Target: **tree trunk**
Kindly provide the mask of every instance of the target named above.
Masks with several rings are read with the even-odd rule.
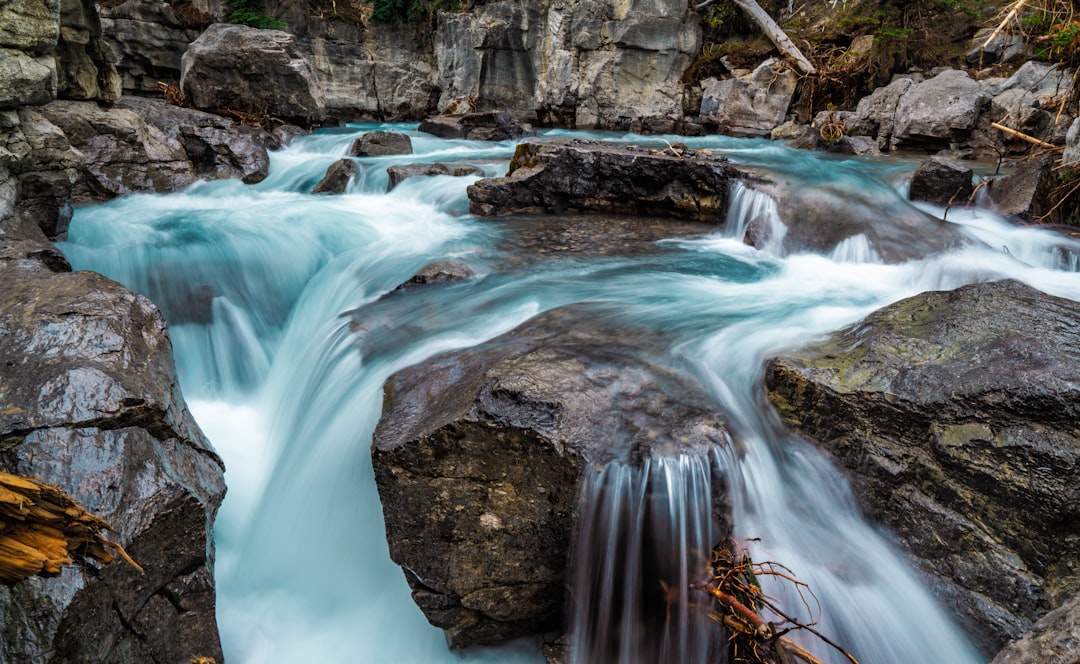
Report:
[[[753,19],[766,35],[782,53],[794,59],[800,70],[807,74],[816,73],[816,68],[801,52],[788,36],[760,5],[754,0],[732,0],[732,2]],[[706,0],[694,7],[699,10],[711,4],[715,0]]]

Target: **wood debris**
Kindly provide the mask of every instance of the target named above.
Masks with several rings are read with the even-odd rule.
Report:
[[[31,478],[0,472],[0,583],[12,584],[34,575],[46,577],[59,575],[63,567],[72,564],[76,558],[94,560],[103,564],[113,561],[115,553],[142,572],[141,568],[130,558],[120,545],[106,540],[103,533],[111,528],[108,522],[88,512],[59,488]]]

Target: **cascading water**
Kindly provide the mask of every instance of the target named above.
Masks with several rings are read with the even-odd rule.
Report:
[[[261,184],[203,183],[172,196],[134,196],[78,211],[63,249],[77,268],[98,270],[155,299],[169,320],[184,391],[197,418],[225,460],[230,491],[216,525],[219,621],[229,662],[460,662],[412,603],[402,572],[389,560],[368,446],[380,409],[381,385],[390,373],[444,350],[469,346],[509,330],[540,311],[575,302],[597,301],[670,340],[656,355],[690,368],[727,414],[738,444],[713,459],[727,484],[737,537],[760,539],[749,547],[755,559],[782,561],[813,587],[822,605],[820,628],[868,663],[975,662],[982,661],[896,552],[860,515],[842,477],[813,447],[785,433],[760,394],[761,368],[765,357],[845,325],[888,303],[922,291],[1011,276],[1058,296],[1080,299],[1079,246],[1049,233],[1012,227],[985,211],[948,213],[969,243],[906,263],[884,265],[867,237],[850,239],[827,255],[759,251],[742,244],[744,229],[757,216],[780,222],[775,203],[735,190],[732,216],[722,233],[662,242],[641,255],[544,259],[514,246],[510,226],[468,218],[464,187],[477,178],[432,177],[407,181],[387,195],[385,167],[395,163],[454,160],[481,165],[489,175],[500,174],[515,144],[439,140],[400,126],[352,126],[307,137],[274,155],[270,176]],[[641,586],[613,576],[638,573],[610,568],[608,550],[644,537],[646,519],[678,527],[662,538],[686,553],[664,553],[688,565],[709,541],[710,505],[701,493],[707,472],[684,458],[653,459],[641,470],[615,466],[596,470],[583,492],[582,517],[601,552],[579,543],[576,662],[654,662],[653,656],[629,654],[642,640],[671,661],[703,661],[711,643],[690,643],[694,629],[668,631],[669,641],[638,628],[649,620],[613,610],[635,604]],[[814,187],[873,192],[897,207],[907,206],[888,186],[906,167],[889,162],[847,161],[787,150],[767,142],[710,137],[682,140]],[[376,127],[410,131],[417,155],[361,159],[362,172],[343,196],[312,196],[306,193],[359,133]],[[432,260],[463,259],[478,269],[479,278],[433,291],[419,288],[392,301],[378,299]],[[469,653],[466,661],[540,661],[532,643],[518,649]],[[662,575],[678,586],[696,577],[689,567]],[[801,604],[779,587],[769,587],[794,612]],[[641,567],[648,545],[619,564]],[[808,642],[827,661],[842,661]],[[687,626],[700,618],[680,614]]]

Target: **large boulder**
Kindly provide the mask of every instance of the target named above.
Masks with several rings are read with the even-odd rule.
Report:
[[[1080,593],[1061,606],[1043,616],[1033,627],[1020,638],[1006,646],[996,655],[990,664],[1031,664],[1070,663],[1080,661]]]
[[[517,121],[509,113],[502,111],[493,111],[489,112],[473,112],[461,114],[446,114],[425,119],[419,126],[419,130],[443,138],[460,138],[472,140],[491,140],[495,141],[510,140],[534,135],[531,126]]]
[[[909,190],[909,198],[914,201],[925,201],[943,206],[956,205],[961,207],[967,205],[974,190],[972,169],[951,158],[943,156],[934,156],[918,168],[913,175]]]
[[[1045,141],[1059,144],[1063,142],[1072,119],[1071,106],[1059,107],[1060,100],[1068,94],[1072,80],[1072,72],[1058,65],[1047,65],[1032,61],[1026,63],[1007,79],[982,82],[988,93],[992,97],[985,121],[999,123]],[[1013,152],[1026,152],[1032,147],[1029,143],[988,126],[992,138],[999,140]]]
[[[123,561],[100,567],[84,560],[53,578],[31,578],[0,589],[0,660],[11,662],[111,662],[121,664],[190,661],[194,657],[222,658],[215,620],[212,524],[225,490],[222,464],[188,413],[178,388],[164,321],[150,301],[101,276],[87,272],[71,273],[62,256],[46,242],[18,238],[6,222],[0,229],[0,330],[0,439],[4,450],[2,470],[55,484],[114,528],[112,536],[145,571],[141,574]]]
[[[59,25],[61,6],[60,0],[11,0],[0,5],[0,46],[31,52],[42,52],[50,50],[55,47],[59,40]]]
[[[413,149],[411,140],[408,135],[402,133],[379,130],[375,130],[366,133],[354,141],[350,147],[349,154],[353,156],[378,156],[412,154]]]
[[[704,90],[700,110],[702,122],[716,125],[722,133],[737,136],[757,137],[770,136],[771,130],[784,122],[795,92],[797,75],[775,58],[764,62],[748,75],[723,80],[709,79],[703,83]]]
[[[648,150],[631,146],[621,147],[591,141],[554,141],[541,143],[525,143],[518,146],[506,177],[481,180],[469,187],[470,209],[474,214],[489,216],[493,215],[580,212],[597,212],[656,216],[722,223],[726,214],[731,183],[746,176],[723,158],[702,153]]]
[[[509,333],[472,349],[444,354],[393,375],[386,384],[383,414],[374,436],[373,459],[392,558],[402,566],[418,604],[432,623],[444,629],[452,647],[495,642],[558,628],[564,623],[568,561],[581,479],[586,468],[617,461],[636,464],[653,453],[702,453],[731,440],[708,396],[681,374],[651,362],[645,352],[647,334],[603,323],[603,317],[583,307],[570,307],[541,315]]]
[[[181,67],[181,87],[189,102],[198,108],[206,110],[227,109],[271,117],[299,124],[311,124],[320,121],[325,114],[325,97],[314,68],[298,47],[294,36],[278,30],[262,30],[239,25],[213,24],[194,41],[183,55]]]
[[[345,193],[351,180],[357,171],[357,163],[350,158],[343,158],[330,165],[322,178],[311,190],[311,194],[340,194]]]
[[[982,87],[964,71],[949,69],[930,79],[914,85],[900,97],[893,121],[891,148],[935,148],[944,149],[968,141],[986,100]]]
[[[1049,214],[1056,204],[1052,197],[1057,184],[1057,180],[1054,169],[1055,160],[1052,155],[1045,154],[1024,161],[1017,166],[1013,172],[1003,177],[991,181],[988,190],[995,209],[1002,214],[1023,222],[1044,221],[1043,216]]]
[[[84,179],[82,175],[83,154],[72,148],[64,132],[34,108],[23,108],[17,111],[0,111],[0,150],[10,155],[8,171],[18,181],[18,202],[12,202],[11,214],[18,217],[18,223],[36,226],[50,238],[64,237],[72,214],[72,202],[74,194]]]
[[[1080,588],[1080,440],[1076,427],[1080,412],[1080,304],[1038,292],[1015,281],[971,285],[949,292],[929,292],[898,302],[821,341],[770,362],[766,377],[770,399],[785,422],[832,452],[849,471],[864,510],[893,530],[922,570],[936,579],[932,587],[951,606],[984,650],[991,653],[1029,628],[1045,611],[1061,604]]]

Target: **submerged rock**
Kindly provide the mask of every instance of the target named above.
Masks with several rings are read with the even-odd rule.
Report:
[[[392,376],[386,384],[383,414],[374,436],[373,459],[392,558],[403,567],[415,600],[433,624],[445,630],[451,647],[498,642],[563,626],[568,564],[579,486],[585,467],[617,461],[636,463],[650,454],[684,451],[703,455],[711,446],[726,446],[730,440],[721,418],[703,392],[677,371],[651,363],[646,352],[648,333],[626,330],[585,307],[569,307],[541,315],[509,333],[471,349],[443,354]]]
[[[310,193],[315,194],[340,194],[345,192],[357,169],[356,163],[352,159],[343,158],[330,165],[323,177],[312,189]]]
[[[655,151],[632,146],[622,147],[587,141],[554,141],[542,143],[525,143],[518,146],[506,177],[481,180],[468,188],[471,213],[483,216],[544,213],[593,212],[657,216],[722,223],[726,214],[731,182],[748,176],[722,158],[687,150]]]
[[[885,308],[824,341],[769,362],[766,380],[770,398],[786,423],[833,452],[850,473],[864,509],[895,531],[923,571],[937,578],[932,588],[953,608],[975,640],[989,653],[1027,629],[1045,611],[1059,605],[1080,588],[1080,487],[1074,482],[1080,467],[1080,340],[1074,332],[1080,323],[1080,304],[1043,294],[1016,282],[1004,281],[918,295]]]
[[[391,166],[387,168],[389,179],[387,191],[391,190],[404,181],[411,178],[441,175],[447,175],[458,177],[473,175],[483,175],[483,170],[477,166],[469,165],[449,165],[438,162],[434,163],[423,163]]]
[[[398,291],[425,285],[464,281],[472,278],[476,275],[475,270],[465,263],[449,261],[436,261],[426,266],[408,280],[398,286],[393,290]]]
[[[0,412],[0,468],[56,485],[94,514],[112,523],[115,538],[145,570],[144,575],[122,562],[99,567],[88,562],[65,569],[58,578],[30,578],[0,590],[0,660],[14,662],[114,662],[120,664],[188,661],[194,656],[222,658],[215,620],[212,523],[225,491],[222,464],[187,411],[178,388],[163,318],[149,301],[90,271],[72,273],[45,242],[0,240],[0,272],[5,283],[0,298]]]

